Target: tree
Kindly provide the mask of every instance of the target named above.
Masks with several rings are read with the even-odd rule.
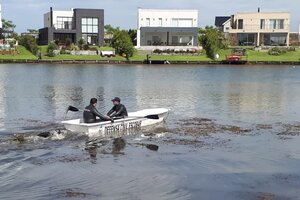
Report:
[[[108,24],[104,26],[104,29],[106,34],[110,34],[114,35],[116,33],[120,31],[120,27],[118,27],[114,28],[112,25]]]
[[[214,60],[216,55],[220,49],[224,49],[228,48],[228,43],[227,41],[221,32],[217,29],[213,27],[209,26],[208,26],[204,29],[200,28],[199,31],[199,41],[205,50],[208,57]]]
[[[57,44],[54,42],[50,42],[47,48],[47,53],[49,57],[54,57],[55,55],[54,50],[57,50],[58,48]]]
[[[36,39],[32,36],[28,35],[24,35],[19,37],[19,41],[20,45],[24,46],[27,50],[31,52],[35,55],[37,55],[38,51],[38,47]]]
[[[83,45],[86,43],[84,39],[82,37],[78,42],[78,46],[81,51],[83,49]]]
[[[135,45],[137,44],[137,30],[135,29],[129,29],[128,32],[129,35],[134,46]]]
[[[15,34],[14,31],[14,30],[16,26],[12,21],[8,20],[2,19],[2,26],[3,32],[0,37],[1,37],[1,39],[9,38],[13,38],[17,36],[16,32]]]
[[[12,31],[13,32],[16,26],[11,20],[2,19],[2,28],[7,31]]]
[[[115,33],[112,39],[112,47],[115,48],[116,51],[119,55],[124,56],[125,56],[128,61],[129,59],[129,58],[133,56],[134,51],[134,47],[132,43],[131,39],[127,31],[122,30]]]
[[[39,31],[35,29],[28,29],[26,30],[30,33],[38,33]]]

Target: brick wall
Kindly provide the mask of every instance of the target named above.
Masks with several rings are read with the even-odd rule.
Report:
[[[290,35],[289,42],[290,46],[299,46],[299,37],[298,33],[290,33]]]
[[[228,37],[230,45],[233,46],[238,46],[238,38],[236,33],[229,33],[229,37]]]

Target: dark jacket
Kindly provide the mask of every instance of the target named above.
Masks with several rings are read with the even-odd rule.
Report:
[[[113,117],[123,117],[128,116],[127,110],[125,106],[122,104],[117,105],[113,106],[113,107],[107,114],[108,116]]]
[[[110,119],[109,117],[105,116],[98,111],[95,107],[92,106],[94,105],[90,105],[86,107],[83,113],[83,114],[84,123],[93,123],[101,121],[109,121]],[[97,120],[96,117],[97,115],[100,119],[101,120]]]

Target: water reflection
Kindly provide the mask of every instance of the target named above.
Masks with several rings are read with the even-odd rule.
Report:
[[[299,68],[275,67],[234,67],[158,66],[87,66],[73,65],[69,66],[57,65],[19,65],[15,66],[4,65],[0,66],[1,95],[0,104],[2,123],[6,128],[23,127],[27,120],[54,121],[60,121],[68,105],[72,105],[81,108],[87,105],[91,97],[96,97],[100,100],[98,105],[101,112],[106,113],[112,105],[110,99],[115,96],[119,96],[130,111],[151,107],[167,107],[171,109],[175,117],[179,116],[186,117],[199,116],[229,121],[234,120],[258,122],[270,120],[269,116],[273,116],[271,121],[279,121],[283,118],[289,120],[298,120],[297,114],[300,109],[298,103],[300,99],[297,76],[300,72]],[[81,113],[72,113],[70,117],[80,117]]]
[[[110,66],[50,65],[0,65],[0,127],[6,128],[8,133],[0,132],[0,178],[0,199],[64,199],[68,197],[92,199],[250,199],[269,197],[283,199],[292,199],[299,196],[299,124],[292,121],[299,121],[300,81],[299,83],[300,68],[274,67],[165,66]],[[19,142],[9,139],[12,133],[39,127],[43,130],[50,124],[62,120],[67,105],[72,105],[81,109],[88,104],[91,97],[97,97],[99,101],[99,109],[105,113],[112,105],[110,99],[115,96],[119,96],[130,111],[150,107],[166,107],[172,109],[165,128],[147,130],[148,135],[140,130],[114,135],[115,140],[108,137],[94,139],[78,134],[66,132],[59,137],[39,138],[35,133],[28,131],[24,134],[25,142]],[[68,118],[82,117],[82,112],[68,113]],[[289,123],[275,123],[285,121]]]

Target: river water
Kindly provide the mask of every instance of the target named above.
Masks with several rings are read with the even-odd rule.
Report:
[[[2,65],[0,67],[0,199],[144,199],[272,199],[300,199],[300,78],[300,66],[177,66],[83,65]],[[90,138],[80,133],[72,133],[65,131],[59,122],[64,119],[66,108],[70,105],[81,108],[87,105],[91,97],[98,98],[98,109],[105,113],[112,107],[110,99],[118,95],[129,111],[134,111],[145,108],[163,107],[171,109],[166,123],[160,126],[123,133],[115,133],[106,138]],[[82,113],[78,112],[74,113],[68,112],[67,119],[81,117]],[[42,132],[50,132],[52,136],[45,138],[36,136]],[[158,145],[158,151],[147,149],[146,144]]]

